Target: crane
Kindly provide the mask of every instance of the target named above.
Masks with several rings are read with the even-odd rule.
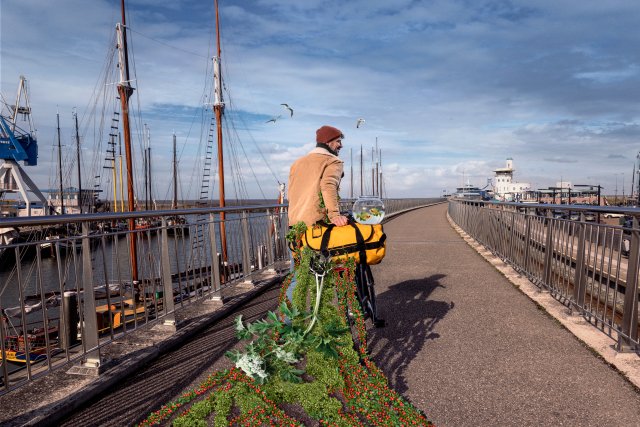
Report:
[[[29,106],[27,88],[27,81],[24,76],[20,76],[16,104],[10,107],[10,115],[6,116],[0,114],[0,158],[3,162],[0,166],[0,198],[6,193],[19,193],[26,206],[27,213],[30,217],[33,202],[29,192],[33,194],[42,204],[43,212],[47,212],[47,200],[18,162],[22,161],[25,166],[33,166],[37,165],[38,150],[37,143],[30,114],[31,110]],[[30,129],[26,131],[17,126],[16,122],[19,115],[28,121]],[[25,106],[20,104],[24,95]]]

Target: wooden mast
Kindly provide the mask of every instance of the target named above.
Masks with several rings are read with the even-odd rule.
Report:
[[[219,187],[219,205],[221,208],[225,207],[224,161],[223,154],[222,117],[224,106],[222,94],[222,88],[221,67],[220,60],[221,56],[220,35],[220,30],[218,4],[218,0],[215,0],[216,24],[216,40],[217,52],[214,58],[214,109],[216,121],[217,133],[218,163]],[[223,262],[227,262],[227,250],[225,220],[225,212],[220,212],[220,221],[221,249]]]
[[[124,212],[124,195],[123,174],[123,170],[122,147],[122,137],[120,131],[118,134],[119,156],[118,155],[119,163],[119,181],[120,201],[120,212]]]
[[[119,38],[119,45],[120,82],[118,85],[118,92],[120,97],[123,122],[123,130],[127,178],[128,202],[128,211],[135,211],[135,203],[133,183],[133,171],[132,162],[131,139],[129,117],[129,99],[134,90],[131,86],[130,81],[126,28],[126,20],[124,0],[121,0],[121,12],[122,20],[121,24],[117,24],[117,30]],[[129,240],[131,263],[131,277],[132,281],[138,281],[137,256],[137,248],[135,235],[131,235]],[[128,220],[129,231],[133,231],[135,228],[134,218]]]

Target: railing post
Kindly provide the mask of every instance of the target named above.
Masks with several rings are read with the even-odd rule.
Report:
[[[272,214],[271,210],[267,208],[267,217],[270,221],[269,228],[267,231],[267,264],[269,268],[269,272],[274,270],[274,247],[277,243],[279,231],[276,225],[276,218],[274,214]],[[273,230],[273,232],[269,233],[270,230]]]
[[[248,220],[246,211],[242,211],[241,217],[242,231],[243,238],[242,239],[243,266],[243,271],[244,283],[250,283],[252,282],[250,278],[251,272],[251,262],[249,246],[249,233]]]
[[[635,351],[639,348],[636,343],[638,340],[638,323],[639,319],[638,314],[638,274],[640,251],[640,233],[638,217],[634,217],[631,233],[630,251],[628,261],[627,273],[621,332],[619,336],[617,347],[617,351]]]
[[[520,241],[515,229],[515,225],[516,215],[518,214],[517,209],[513,208],[509,211],[511,215],[510,228],[510,235],[508,253],[507,257],[511,262],[515,262],[515,257],[514,255],[515,251],[514,246],[515,248],[516,237]]]
[[[531,225],[532,217],[529,215],[525,215],[525,238],[523,256],[523,265],[525,273],[529,273],[528,269],[529,267],[529,252],[531,241]]]
[[[576,233],[578,238],[578,244],[574,280],[574,289],[573,296],[574,302],[577,306],[579,311],[582,312],[584,306],[586,287],[585,264],[585,242],[586,232],[585,225],[583,222],[579,222],[574,226],[578,227],[578,233]]]
[[[208,225],[209,229],[210,244],[211,270],[211,285],[214,289],[210,300],[218,301],[222,301],[223,299],[221,287],[220,263],[217,250],[217,240],[215,228],[215,216],[212,212],[209,216],[209,221]]]
[[[175,310],[171,272],[168,244],[168,234],[166,217],[162,217],[161,224],[162,224],[161,237],[161,256],[162,270],[164,305],[164,312],[165,314],[163,324],[170,327],[176,328]]]
[[[89,222],[82,222],[82,263],[83,267],[82,280],[84,292],[83,293],[83,318],[84,326],[82,339],[87,352],[84,361],[81,365],[84,367],[97,369],[100,368],[100,358],[97,322],[96,306],[93,282],[93,273],[90,247],[89,226]],[[107,288],[109,284],[104,284]],[[106,315],[111,316],[111,312]]]
[[[543,283],[546,287],[550,287],[551,283],[551,276],[553,256],[553,220],[552,215],[550,209],[547,212],[546,224],[546,236],[545,249],[543,277]]]
[[[8,326],[7,324],[8,320],[5,320],[4,312],[0,312],[0,354],[4,359],[6,350],[5,346],[5,342],[6,334]],[[7,363],[2,363],[0,366],[0,378],[2,378],[4,387],[8,388],[9,384],[8,376]]]

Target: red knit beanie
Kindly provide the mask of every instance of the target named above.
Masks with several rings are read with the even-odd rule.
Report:
[[[316,132],[316,142],[326,144],[336,139],[340,138],[344,138],[344,136],[340,130],[334,127],[325,125],[319,128]]]

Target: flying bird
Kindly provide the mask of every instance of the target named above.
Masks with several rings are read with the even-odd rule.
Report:
[[[283,104],[279,104],[281,105],[290,112],[290,117],[294,116],[293,115],[293,110],[288,104],[284,103],[281,103]]]
[[[274,117],[264,123],[268,123],[272,122],[275,123],[280,117],[281,119],[281,115],[276,116],[278,117]]]
[[[356,127],[359,128],[361,124],[364,124],[365,123],[365,119],[364,118],[361,118],[357,119],[357,122]]]

